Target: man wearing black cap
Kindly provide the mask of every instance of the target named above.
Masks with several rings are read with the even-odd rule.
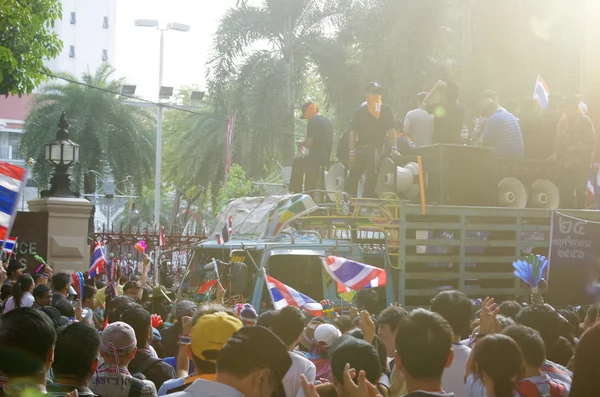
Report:
[[[6,270],[7,274],[7,278],[4,283],[7,284],[14,284],[19,278],[23,273],[26,268],[26,262],[22,259],[18,260],[14,259],[15,260],[10,260],[8,266]]]
[[[323,168],[329,165],[333,142],[333,126],[331,122],[327,117],[320,114],[317,104],[313,100],[302,105],[300,119],[307,119],[307,135],[304,141],[297,142],[298,146],[309,148],[309,154],[303,159],[304,179],[304,191],[311,191],[316,189],[319,178],[319,173]],[[291,187],[294,192],[301,192],[301,182]],[[299,181],[302,181],[299,175]]]
[[[348,161],[351,169],[349,175],[347,188],[349,195],[357,196],[359,178],[366,172],[363,197],[376,197],[375,189],[377,181],[378,165],[380,157],[385,153],[387,141],[387,148],[392,154],[398,153],[396,139],[395,118],[390,107],[382,104],[382,97],[383,89],[377,82],[367,84],[366,91],[366,103],[355,111],[348,142],[349,156]]]
[[[269,330],[263,327],[244,327],[234,334],[220,351],[216,363],[216,378],[214,382],[202,379],[198,379],[183,392],[171,394],[175,397],[197,396],[246,397],[285,397],[282,380],[291,366],[292,362],[285,345],[278,337]]]

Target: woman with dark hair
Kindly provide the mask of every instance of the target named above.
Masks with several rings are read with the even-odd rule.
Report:
[[[600,378],[598,375],[600,372],[600,323],[597,323],[591,327],[584,333],[576,346],[572,362],[572,369],[574,373],[571,386],[570,397],[595,397],[600,395]]]
[[[485,337],[477,342],[471,354],[467,368],[467,372],[469,375],[467,379],[467,391],[476,378],[480,378],[487,392],[487,396],[502,397],[513,397],[517,391],[518,383],[522,378],[524,374],[524,361],[519,347],[515,341],[506,335],[498,334],[493,334]]]
[[[12,296],[8,300],[5,305],[4,314],[5,314],[16,308],[25,307],[29,307],[33,306],[35,299],[32,294],[33,290],[35,286],[33,279],[30,275],[24,274],[19,277],[12,287]]]

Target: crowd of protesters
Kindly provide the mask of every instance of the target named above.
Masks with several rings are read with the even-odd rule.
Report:
[[[376,294],[368,289],[357,294],[357,305],[346,314],[315,316],[290,305],[278,311],[265,310],[259,315],[250,304],[239,304],[232,308],[223,305],[225,289],[218,283],[215,301],[199,307],[189,300],[164,305],[170,298],[164,288],[155,288],[146,294],[141,280],[124,283],[123,293],[100,304],[96,287],[86,286],[81,302],[73,302],[71,277],[64,273],[53,274],[49,268],[36,277],[24,273],[25,262],[11,262],[7,269],[0,267],[0,281],[4,280],[3,314],[0,320],[0,396],[99,396],[104,397],[157,396],[306,397],[445,397],[527,397],[548,396],[579,397],[600,395],[600,304],[585,309],[556,309],[536,299],[527,304],[514,301],[496,302],[488,297],[477,305],[463,292],[443,291],[432,300],[430,307],[408,311],[396,304],[380,310],[374,302]],[[166,311],[159,322],[152,315],[156,308]]]

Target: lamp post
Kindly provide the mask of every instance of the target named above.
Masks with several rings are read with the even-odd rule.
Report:
[[[163,110],[159,103],[158,107],[157,122],[156,155],[156,161],[155,165],[156,169],[155,174],[155,210],[154,222],[156,227],[159,227],[160,221],[160,203],[161,181],[162,146],[162,122]],[[178,23],[171,23],[167,24],[166,28],[161,28],[157,20],[151,20],[141,19],[135,21],[135,26],[142,27],[153,27],[160,31],[160,47],[159,70],[159,100],[160,100],[165,87],[163,89],[163,72],[164,50],[164,32],[168,30],[174,30],[182,32],[189,32],[191,26]],[[168,94],[167,99],[171,96]]]
[[[44,197],[59,197],[68,198],[79,197],[71,191],[70,187],[68,170],[70,166],[79,162],[79,145],[69,140],[69,134],[67,129],[69,125],[67,121],[65,113],[63,111],[58,124],[59,129],[57,132],[55,140],[45,145],[45,161],[55,166],[55,168],[51,183],[51,187],[49,191],[44,192]]]

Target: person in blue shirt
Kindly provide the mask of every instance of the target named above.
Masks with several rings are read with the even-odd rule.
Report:
[[[497,157],[512,158],[524,158],[524,145],[521,130],[518,119],[515,116],[499,106],[497,102],[491,99],[486,99],[483,103],[483,115],[487,118],[482,136],[480,142],[481,146],[492,147]]]

